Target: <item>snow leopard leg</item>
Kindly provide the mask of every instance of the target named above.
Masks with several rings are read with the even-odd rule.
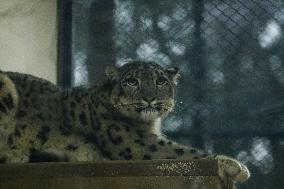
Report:
[[[0,163],[3,163],[11,160],[12,156],[13,158],[17,152],[10,149],[8,144],[9,142],[9,137],[15,130],[15,121],[14,119],[16,111],[17,111],[18,99],[17,91],[13,81],[4,73],[0,72]]]
[[[17,108],[18,102],[18,96],[16,88],[13,81],[5,74],[0,72],[0,123],[2,123],[10,119],[8,118],[13,118]]]

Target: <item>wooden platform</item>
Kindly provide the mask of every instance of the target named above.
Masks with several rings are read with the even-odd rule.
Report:
[[[217,162],[211,160],[193,161],[161,160],[150,161],[111,161],[91,163],[46,163],[24,164],[8,164],[0,165],[0,189],[232,189],[232,183],[225,183],[220,180],[218,174]]]

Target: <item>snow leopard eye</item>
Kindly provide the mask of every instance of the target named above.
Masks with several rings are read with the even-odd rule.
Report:
[[[127,80],[127,84],[130,86],[137,86],[139,83],[140,82],[136,79],[132,77],[128,79]]]
[[[167,83],[167,79],[166,78],[161,76],[162,77],[160,77],[156,80],[156,84],[159,85],[163,85]]]

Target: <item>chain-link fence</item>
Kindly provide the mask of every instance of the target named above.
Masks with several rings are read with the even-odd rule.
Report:
[[[91,82],[99,82],[103,77],[103,69],[108,64],[116,64],[121,65],[130,60],[148,60],[155,61],[164,66],[179,66],[181,76],[175,110],[164,122],[163,131],[169,136],[181,142],[200,147],[211,153],[223,153],[233,156],[247,164],[252,171],[252,178],[240,188],[270,188],[279,189],[284,187],[284,164],[282,158],[284,154],[284,40],[284,1],[278,0],[167,0],[117,0],[113,1],[93,0],[73,1],[72,39],[73,57],[73,85]]]

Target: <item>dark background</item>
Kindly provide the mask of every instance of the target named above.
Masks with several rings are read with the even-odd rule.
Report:
[[[59,2],[59,60],[58,79],[60,87],[66,87],[99,83],[104,79],[104,68],[109,64],[121,65],[130,60],[147,60],[155,61],[164,66],[178,66],[182,77],[179,82],[175,111],[164,121],[163,132],[175,140],[179,142],[201,148],[210,153],[227,154],[239,160],[248,166],[252,173],[251,180],[239,186],[244,189],[284,189],[284,183],[284,74],[284,0],[126,0],[67,0]]]

